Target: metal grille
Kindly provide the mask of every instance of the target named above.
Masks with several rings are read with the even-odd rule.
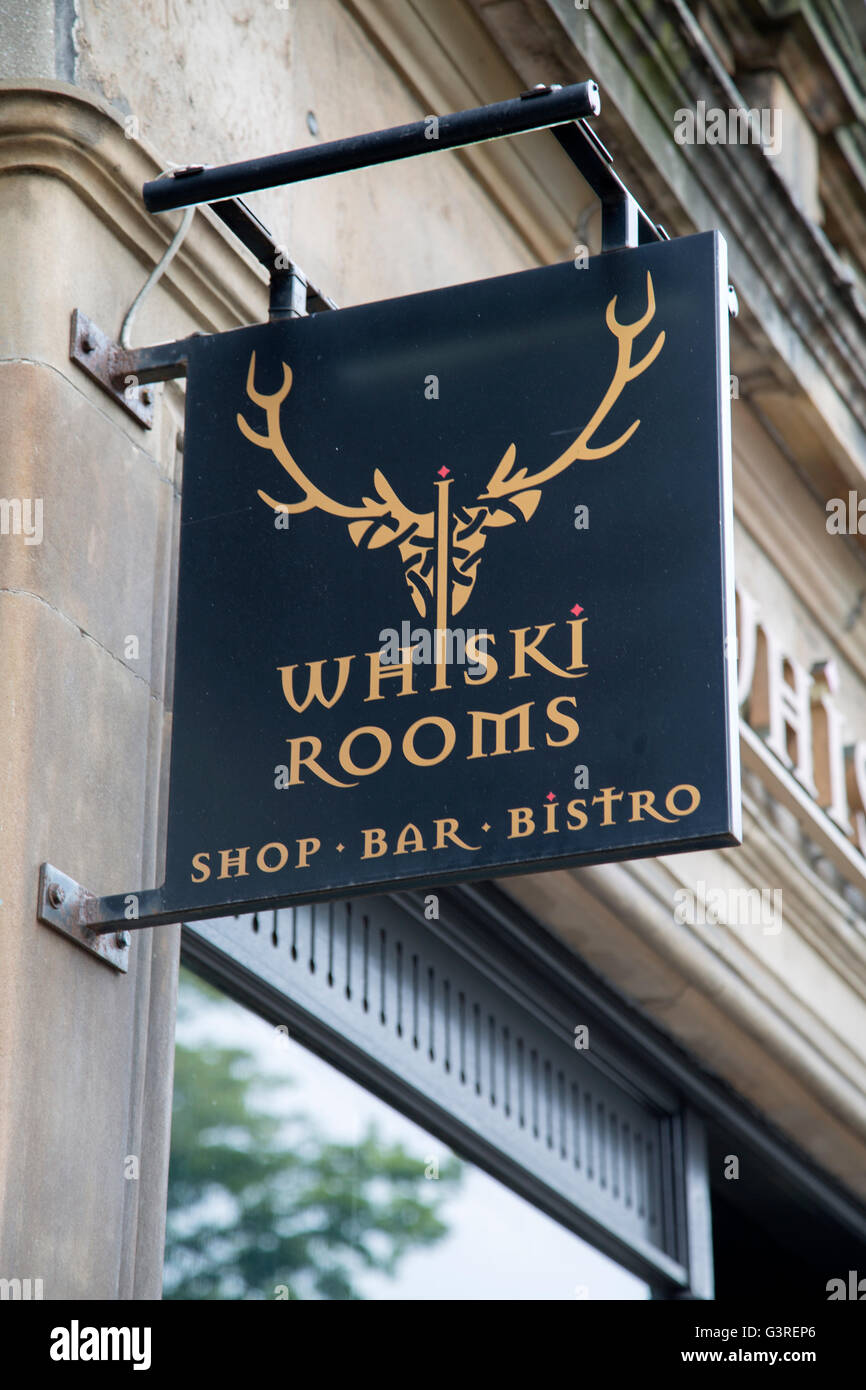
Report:
[[[448,924],[431,923],[391,898],[368,898],[195,923],[184,928],[185,957],[197,968],[272,1021],[286,1023],[291,1033],[402,1109],[647,1278],[684,1287],[688,1278],[678,1258],[672,1114],[641,1093],[633,1078],[617,1079],[608,1057],[596,1056],[592,1025],[589,1050],[576,1049],[574,1027],[587,1019],[566,1017],[567,1004],[554,1013],[538,1006],[550,991],[532,989],[530,980],[484,948],[485,970],[447,939]]]

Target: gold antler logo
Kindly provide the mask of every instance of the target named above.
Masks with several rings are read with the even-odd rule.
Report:
[[[364,496],[358,505],[347,505],[330,498],[309,479],[292,456],[281,434],[280,410],[292,387],[292,369],[283,362],[283,383],[276,392],[267,395],[255,390],[255,351],[250,359],[245,389],[251,402],[265,411],[267,434],[257,433],[238,412],[237,425],[248,441],[271,452],[301,491],[300,499],[291,503],[279,502],[260,489],[257,495],[275,511],[294,514],[317,509],[346,520],[352,541],[373,550],[397,541],[410,594],[418,613],[424,618],[433,604],[437,629],[446,629],[451,616],[460,613],[471,595],[488,532],[532,517],[540,500],[542,486],[578,460],[602,459],[616,453],[631,439],[641,423],[637,418],[614,442],[596,447],[590,442],[629,383],[643,373],[660,354],[666,335],[661,331],[640,362],[631,363],[634,341],[655,316],[655,299],[651,275],[647,271],[647,309],[641,317],[631,324],[620,324],[615,317],[617,295],[607,304],[605,322],[619,345],[613,378],[593,415],[569,447],[548,466],[530,475],[526,468],[515,469],[516,449],[513,443],[507,449],[484,490],[473,505],[450,511],[449,492],[452,480],[444,477],[436,484],[435,508],[422,514],[405,507],[379,468],[372,474],[376,497]]]

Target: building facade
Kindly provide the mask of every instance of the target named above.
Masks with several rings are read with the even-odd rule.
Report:
[[[151,389],[154,427],[147,429],[70,358],[70,317],[77,308],[112,339],[182,219],[144,211],[140,185],[172,168],[252,157],[502,100],[541,83],[599,82],[604,107],[596,127],[624,181],[671,237],[717,227],[726,238],[738,313],[731,325],[731,387],[744,835],[742,847],[531,875],[446,892],[435,931],[416,896],[353,901],[351,911],[476,1003],[477,1017],[526,1039],[528,1125],[510,1125],[418,1068],[416,1060],[264,956],[245,921],[184,928],[187,960],[275,1022],[287,1011],[300,1038],[647,1280],[658,1297],[727,1298],[770,1290],[826,1300],[829,1281],[866,1267],[866,274],[866,25],[862,6],[840,0],[652,0],[285,0],[110,5],[92,0],[17,0],[0,15],[0,215],[4,252],[0,293],[2,728],[0,732],[0,1277],[43,1280],[45,1298],[151,1299],[160,1297],[180,925],[133,932],[128,974],[118,974],[37,921],[39,866],[47,860],[99,894],[160,882],[172,692],[173,616],[183,458],[183,388],[176,380]],[[599,205],[550,134],[539,133],[257,194],[248,201],[311,286],[305,308],[362,303],[599,253]],[[267,274],[216,215],[204,207],[130,325],[134,347],[233,328],[268,317]],[[575,1103],[595,1159],[568,1147]],[[314,915],[297,910],[285,930],[315,932]],[[584,1025],[595,1040],[579,1060],[570,1039]],[[588,1062],[595,1090],[568,1068]]]

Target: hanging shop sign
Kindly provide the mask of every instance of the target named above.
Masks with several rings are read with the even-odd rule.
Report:
[[[708,233],[466,285],[192,340],[189,357],[165,897],[192,915],[212,914],[221,905],[298,900],[737,844],[739,829],[732,670],[726,270],[722,241]]]

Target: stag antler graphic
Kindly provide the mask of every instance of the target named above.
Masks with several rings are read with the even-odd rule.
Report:
[[[542,486],[577,461],[605,458],[620,450],[636,432],[641,422],[637,418],[613,443],[595,447],[590,441],[619,398],[626,384],[641,375],[659,355],[665,340],[665,332],[660,332],[652,346],[638,363],[632,364],[631,358],[635,340],[655,316],[655,298],[651,275],[647,272],[647,307],[641,318],[630,324],[620,324],[616,317],[617,295],[606,306],[605,322],[618,343],[617,363],[611,382],[593,415],[568,448],[548,466],[531,475],[524,467],[515,471],[516,449],[513,443],[507,449],[475,506],[463,509],[455,519],[453,540],[454,566],[458,576],[454,582],[453,610],[456,615],[462,608],[471,594],[488,531],[521,520],[530,521],[540,501]]]
[[[236,415],[238,427],[249,441],[273,454],[300,489],[302,496],[294,503],[278,502],[260,488],[257,495],[276,512],[296,514],[315,509],[347,520],[349,533],[356,546],[366,537],[367,548],[375,549],[398,540],[405,574],[416,607],[423,617],[426,610],[426,598],[431,592],[420,571],[434,540],[433,512],[418,514],[404,505],[380,470],[376,469],[372,478],[378,499],[364,496],[359,505],[347,506],[329,497],[309,479],[294,459],[283,438],[280,423],[280,409],[292,386],[293,374],[289,366],[283,362],[283,383],[273,394],[260,393],[255,387],[256,354],[252,352],[245,386],[249,400],[266,411],[267,435],[254,431],[241,414]],[[378,521],[379,525],[368,535],[370,528]],[[390,518],[390,527],[383,519]]]
[[[593,445],[591,441],[628,384],[642,374],[657,358],[666,338],[663,330],[638,363],[631,362],[635,340],[653,319],[656,307],[651,275],[647,271],[647,309],[632,324],[620,324],[616,317],[617,295],[608,302],[605,315],[606,326],[617,341],[617,363],[610,383],[593,415],[568,448],[551,463],[531,475],[525,466],[515,470],[516,446],[510,443],[476,504],[448,513],[447,501],[451,480],[437,483],[437,506],[427,513],[415,513],[401,501],[378,467],[372,477],[377,498],[364,496],[358,505],[345,505],[329,497],[308,478],[292,456],[283,439],[279,412],[292,387],[292,370],[283,362],[283,384],[274,394],[263,394],[255,389],[255,352],[250,359],[246,388],[250,401],[265,410],[268,434],[256,433],[238,412],[237,425],[249,441],[273,454],[302,492],[295,503],[279,502],[260,489],[257,495],[276,512],[298,513],[317,509],[346,520],[352,541],[371,550],[397,541],[412,599],[421,617],[427,616],[428,606],[435,598],[437,626],[444,626],[451,615],[459,613],[471,595],[488,532],[520,520],[529,521],[539,504],[542,486],[577,461],[607,458],[622,449],[640,426],[639,417],[609,445]]]

